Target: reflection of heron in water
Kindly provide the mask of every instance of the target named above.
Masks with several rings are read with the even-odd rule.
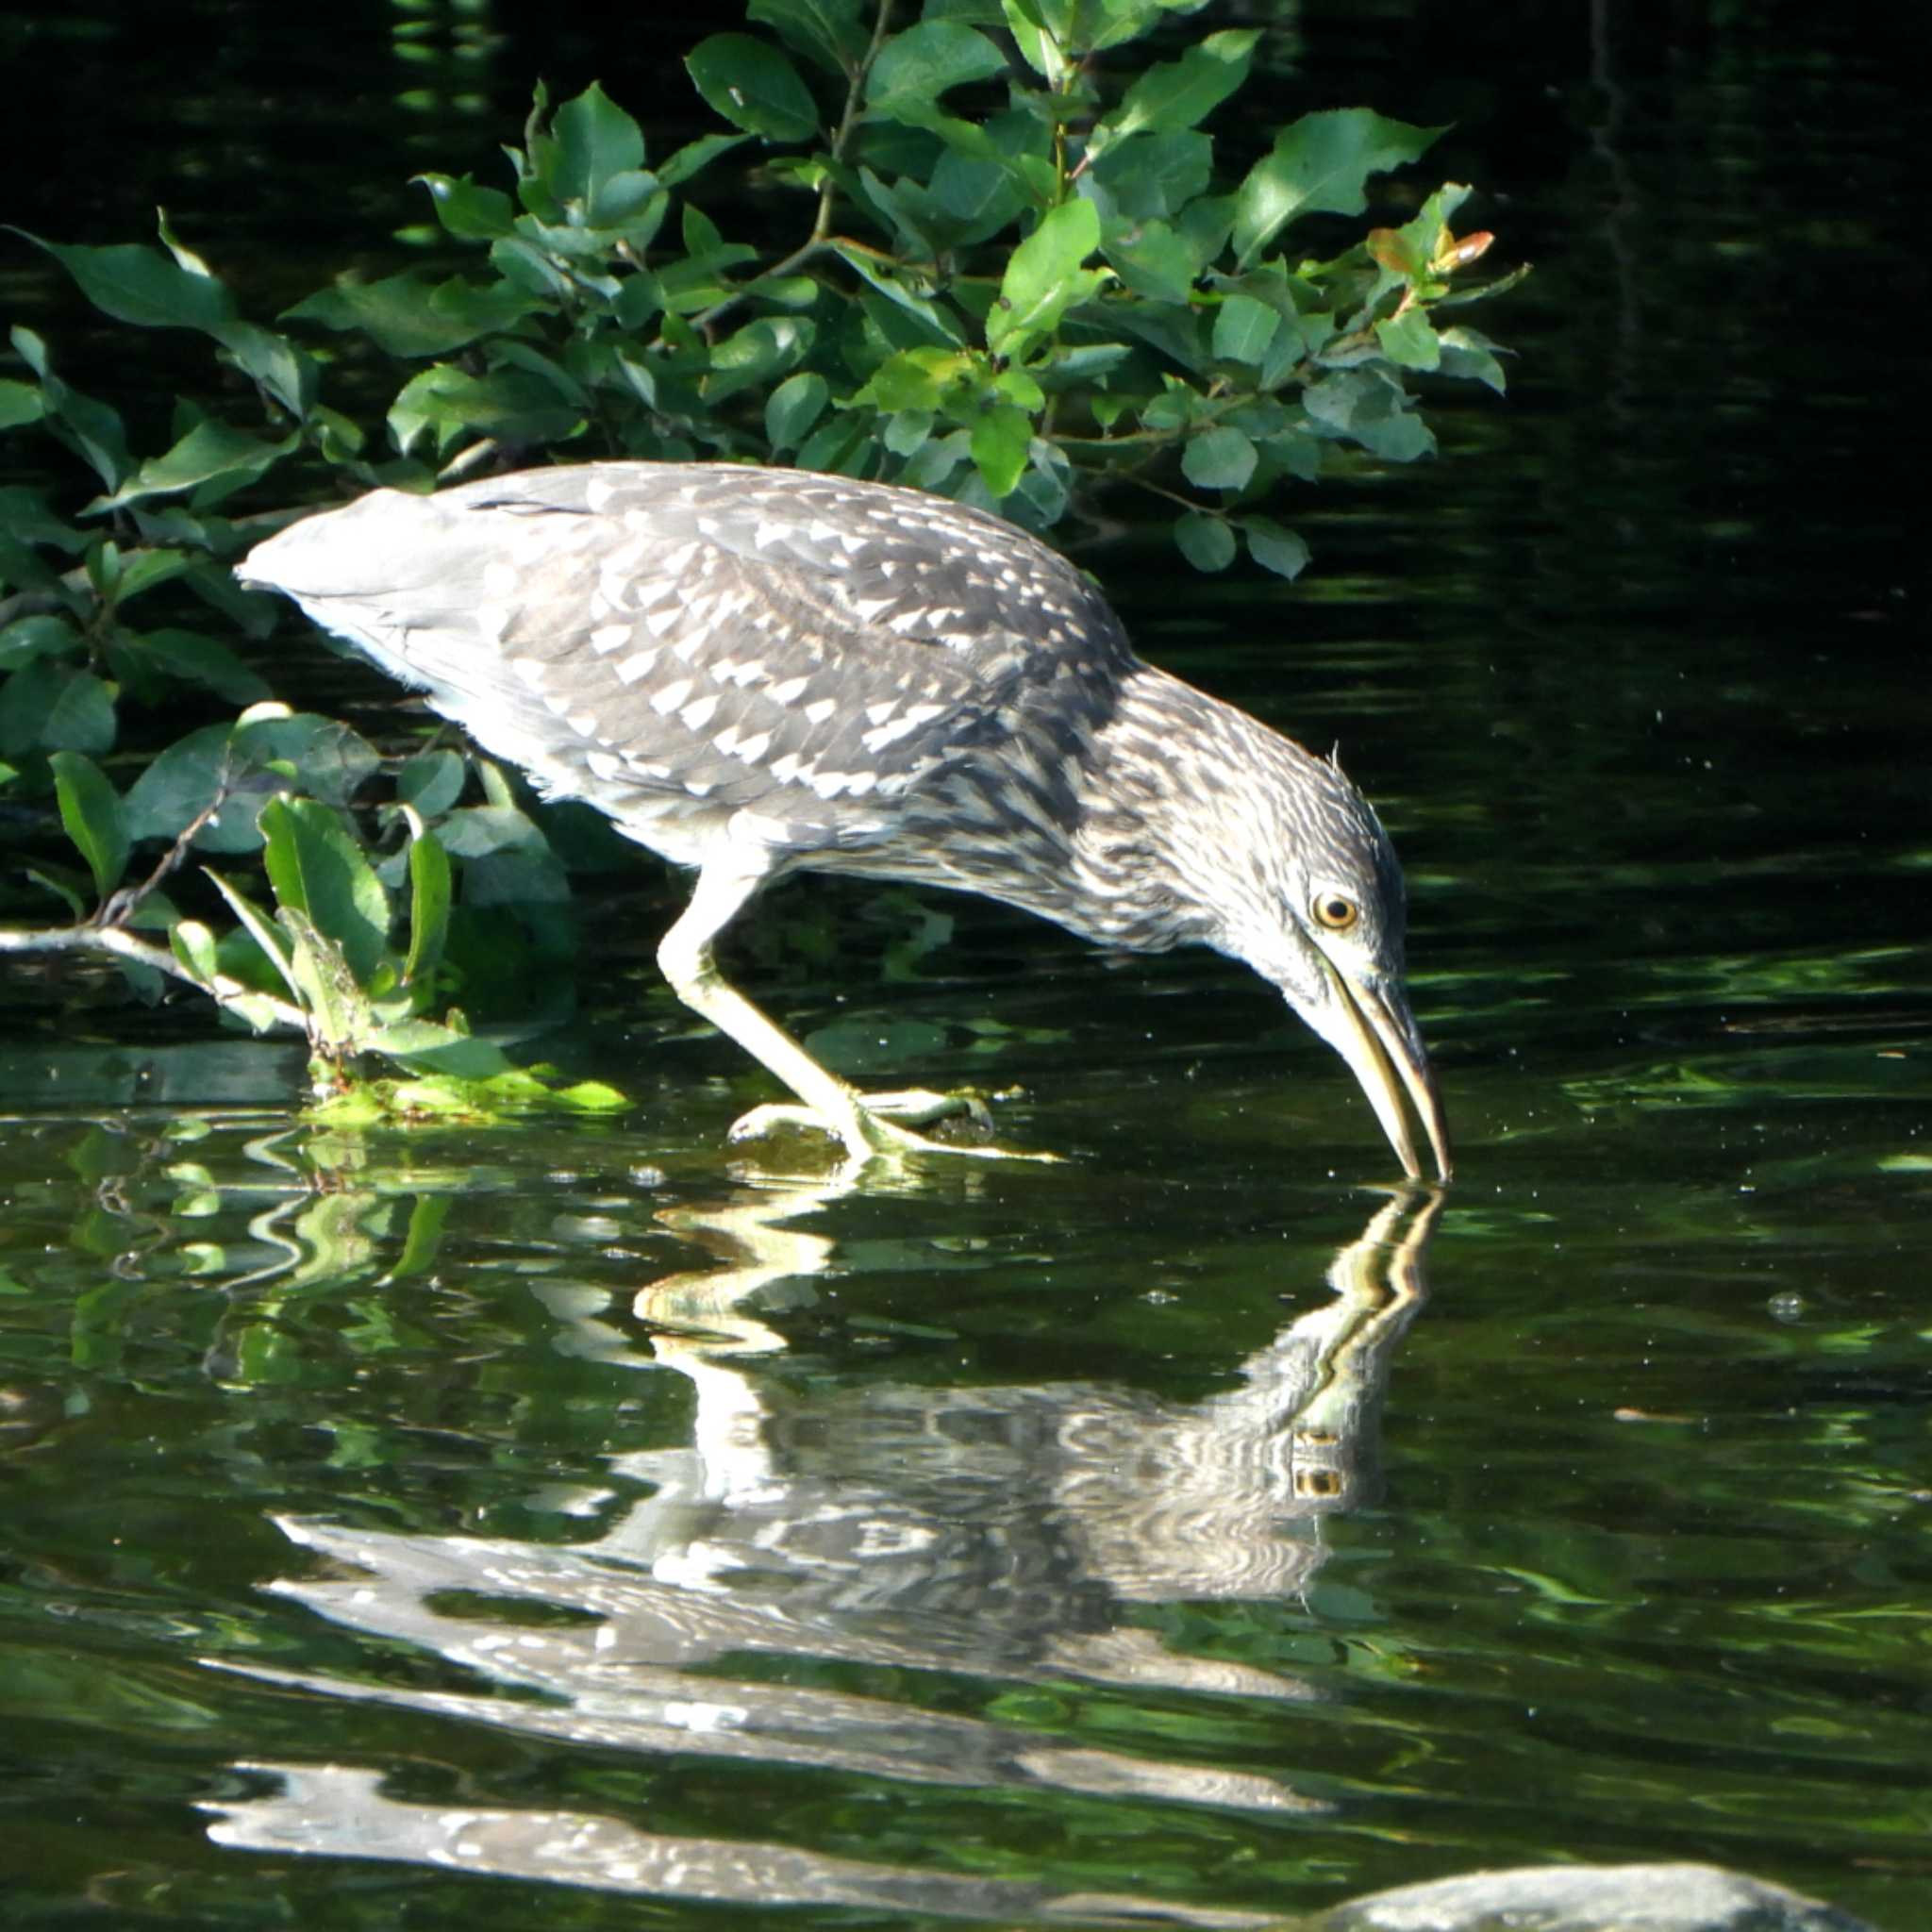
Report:
[[[768,1194],[677,1220],[724,1255],[725,1268],[660,1279],[636,1298],[658,1359],[691,1377],[700,1395],[692,1447],[658,1464],[658,1478],[687,1500],[680,1537],[715,1562],[769,1576],[780,1552],[798,1565],[787,1587],[787,1617],[802,1615],[799,1587],[829,1611],[917,1616],[924,1644],[935,1641],[934,1616],[956,1615],[975,1652],[1004,1631],[1023,1655],[1041,1634],[1114,1624],[1114,1602],[1291,1595],[1304,1588],[1324,1555],[1314,1531],[1322,1516],[1367,1500],[1377,1478],[1374,1420],[1391,1352],[1421,1302],[1423,1257],[1441,1198],[1409,1191],[1386,1202],[1327,1270],[1336,1297],[1303,1315],[1241,1366],[1240,1386],[1194,1404],[1101,1382],[938,1389],[868,1381],[802,1399],[773,1375],[755,1376],[739,1357],[776,1339],[747,1305],[772,1285],[828,1267],[830,1245],[785,1224],[797,1207]]]
[[[610,1474],[653,1489],[595,1541],[560,1547],[469,1538],[351,1531],[306,1519],[282,1524],[291,1540],[355,1573],[270,1585],[341,1624],[425,1647],[487,1679],[542,1698],[345,1682],[242,1666],[256,1677],[592,1746],[828,1768],[926,1784],[1017,1786],[1274,1810],[1322,1809],[1273,1776],[1059,1743],[1040,1732],[824,1687],[721,1672],[717,1660],[740,1655],[980,1675],[993,1684],[1080,1681],[1281,1700],[1311,1694],[1293,1679],[1248,1665],[1176,1655],[1134,1620],[1128,1605],[1295,1594],[1320,1565],[1319,1519],[1372,1492],[1379,1407],[1392,1353],[1425,1294],[1422,1268],[1441,1197],[1413,1191],[1385,1203],[1326,1270],[1333,1294],[1242,1363],[1240,1386],[1198,1403],[1177,1403],[1102,1381],[968,1390],[835,1379],[790,1388],[758,1361],[783,1342],[747,1302],[809,1294],[809,1278],[835,1264],[834,1244],[787,1224],[819,1198],[764,1191],[672,1220],[727,1264],[654,1282],[636,1300],[658,1361],[690,1379],[697,1401],[689,1445],[614,1458]],[[574,1352],[641,1367],[622,1330],[557,1295]],[[519,1624],[517,1600],[543,1615]]]

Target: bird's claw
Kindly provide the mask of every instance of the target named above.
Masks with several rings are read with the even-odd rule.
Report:
[[[992,1118],[983,1097],[975,1092],[941,1093],[923,1090],[908,1090],[857,1098],[849,1121],[799,1103],[770,1103],[753,1108],[733,1124],[727,1137],[734,1144],[786,1128],[807,1129],[841,1141],[853,1159],[863,1162],[924,1155],[1056,1161],[1058,1155],[1010,1150],[987,1142],[933,1141],[910,1128],[962,1114],[990,1133]]]

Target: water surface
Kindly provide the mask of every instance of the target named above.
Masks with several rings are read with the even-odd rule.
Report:
[[[1923,374],[1907,338],[1878,327],[1909,115],[1893,64],[1845,26],[1754,8],[1644,41],[1610,8],[1541,28],[1398,8],[1297,11],[1276,108],[1353,97],[1456,128],[1443,167],[1497,192],[1482,218],[1541,270],[1492,328],[1521,348],[1510,400],[1457,404],[1437,466],[1337,488],[1301,515],[1318,564],[1295,589],[1137,573],[1132,543],[1087,550],[1149,653],[1342,756],[1383,809],[1410,870],[1414,994],[1448,1093],[1460,1166],[1446,1200],[1402,1189],[1346,1072],[1238,968],[1202,955],[1119,964],[999,909],[834,886],[780,892],[735,956],[747,987],[863,1077],[1011,1086],[1002,1133],[1071,1157],[1056,1169],[974,1163],[916,1186],[841,1178],[798,1149],[754,1166],[721,1144],[762,1078],[684,1021],[648,964],[675,889],[647,865],[600,885],[579,1020],[542,1049],[639,1096],[617,1124],[339,1136],[300,1124],[298,1056],[125,1009],[105,979],[21,985],[0,1039],[0,1876],[10,1925],[457,1926],[794,1924],[1251,1923],[1387,1885],[1542,1858],[1706,1858],[1798,1885],[1903,1932],[1927,1917],[1932,1733],[1926,1250],[1932,1221],[1930,704],[1895,413]],[[567,12],[475,58],[473,83],[391,112],[387,41],[341,37],[370,65],[365,104],[339,89],[344,204],[425,165],[486,167],[530,72],[590,57]],[[250,273],[303,288],[319,225],[310,41],[237,24],[206,93],[282,239]],[[199,156],[166,194],[176,223],[247,224],[158,47],[123,42],[154,138],[28,224],[79,241],[133,235],[155,153]],[[40,29],[87,75],[83,9]],[[24,310],[52,327],[58,291],[23,281]],[[647,79],[605,49],[612,92]]]

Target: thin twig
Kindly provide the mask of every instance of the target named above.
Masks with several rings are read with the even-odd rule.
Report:
[[[90,923],[102,927],[124,926],[142,903],[184,861],[194,839],[232,795],[233,786],[225,759],[215,791],[209,801],[182,830],[144,881],[135,886],[123,888],[108,895]]]
[[[695,317],[690,325],[702,332],[765,285],[792,273],[832,246],[829,239],[837,184],[829,172],[821,186],[812,227],[806,241],[792,252]],[[860,103],[866,79],[885,39],[891,10],[891,0],[880,0],[868,49],[853,71],[840,124],[828,147],[830,160],[839,163],[860,116]]]
[[[67,952],[96,952],[148,967],[208,993],[225,1008],[244,999],[266,1006],[279,1024],[306,1033],[308,1021],[297,1007],[220,973],[205,981],[181,964],[168,949],[152,944],[117,926],[81,924],[65,927],[25,931],[0,929],[0,954],[36,955]]]

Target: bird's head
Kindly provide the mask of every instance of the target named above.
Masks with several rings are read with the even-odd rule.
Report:
[[[1408,1175],[1423,1174],[1410,1117],[1425,1136],[1441,1180],[1450,1178],[1451,1162],[1443,1104],[1405,988],[1406,892],[1400,862],[1374,809],[1333,759],[1321,759],[1259,726],[1266,753],[1241,761],[1255,780],[1241,786],[1240,813],[1249,822],[1241,843],[1247,875],[1232,900],[1218,907],[1218,944],[1278,987],[1291,1008],[1348,1062]]]

